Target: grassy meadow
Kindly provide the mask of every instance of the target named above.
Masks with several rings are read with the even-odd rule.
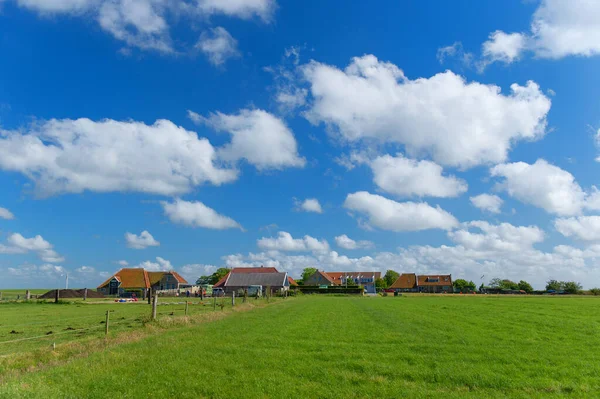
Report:
[[[159,329],[136,340],[102,348],[25,372],[5,375],[0,384],[0,397],[89,398],[139,397],[286,398],[445,397],[449,398],[548,397],[600,397],[600,301],[592,297],[440,296],[396,297],[326,297],[308,296],[283,300],[250,311],[230,312],[218,319],[192,324],[175,325],[167,329]],[[22,314],[36,309],[36,305],[22,306]]]

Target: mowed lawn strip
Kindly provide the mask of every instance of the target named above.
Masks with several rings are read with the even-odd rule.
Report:
[[[66,365],[28,374],[6,381],[0,389],[0,395],[8,397],[133,397],[295,398],[300,397],[360,398],[369,397],[546,397],[550,396],[597,397],[600,393],[600,302],[593,298],[427,297],[375,298],[321,297],[312,296],[284,301],[262,309],[236,314],[218,321],[168,331],[137,342],[126,344],[76,360]]]

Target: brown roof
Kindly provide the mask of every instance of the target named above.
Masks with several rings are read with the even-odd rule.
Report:
[[[118,279],[121,283],[121,288],[149,288],[150,286],[148,274],[144,269],[140,268],[123,268],[114,275],[110,277],[97,288],[105,287],[110,281],[114,277]]]
[[[366,278],[375,275],[375,280],[381,278],[381,272],[367,271],[354,271],[350,272],[325,272],[333,281],[334,284],[342,284],[346,277],[354,276],[355,279],[358,274]]]
[[[315,273],[315,274],[317,273],[319,274],[328,281],[334,285],[336,284],[336,283],[332,277],[327,273],[326,272],[317,270]]]
[[[166,273],[170,273],[176,278],[179,283],[187,284],[187,281],[178,273],[174,271],[148,272],[142,268],[123,268],[114,275],[110,277],[97,288],[105,287],[110,281],[111,279],[115,278],[121,282],[121,287],[126,289],[133,288],[149,288],[161,280]]]
[[[402,273],[398,278],[389,288],[396,289],[411,289],[416,287],[417,279],[417,278],[416,274],[412,273]]]
[[[452,285],[451,275],[418,275],[418,286],[443,286]]]

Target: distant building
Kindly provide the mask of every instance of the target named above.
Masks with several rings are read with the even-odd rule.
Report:
[[[274,292],[282,289],[286,290],[290,287],[297,286],[296,281],[285,273],[280,273],[275,267],[237,267],[233,269],[213,286],[213,288],[223,288],[226,293],[245,289],[252,285],[261,285],[264,291],[269,285]]]
[[[375,293],[375,281],[381,277],[381,272],[367,271],[341,272],[333,272],[317,271],[303,282],[305,286],[314,285],[326,285],[330,286],[359,285],[363,286],[368,293]]]
[[[107,295],[122,295],[128,292],[135,292],[144,297],[149,289],[156,290],[178,290],[183,286],[189,286],[188,282],[178,273],[174,271],[151,272],[141,268],[123,268],[109,278],[97,287],[97,291]]]
[[[451,275],[417,275],[413,273],[403,273],[390,287],[390,288],[400,292],[413,292],[436,293],[453,293],[453,288]]]

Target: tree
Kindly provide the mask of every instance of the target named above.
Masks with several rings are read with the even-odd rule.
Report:
[[[515,290],[519,289],[519,288],[518,284],[510,280],[506,279],[495,278],[490,281],[489,285],[491,288],[502,289],[506,289]]]
[[[312,267],[307,267],[309,268],[304,268],[302,273],[301,278],[302,282],[306,281],[306,280],[316,272],[317,272],[317,269]]]
[[[468,292],[473,291],[477,288],[474,282],[465,280],[466,279],[458,279],[453,282],[453,287],[461,292]]]
[[[377,289],[385,289],[386,287],[386,281],[384,279],[380,278],[379,278],[375,280],[375,285]]]
[[[390,269],[391,270],[387,270],[385,274],[383,279],[385,280],[386,286],[387,287],[391,286],[399,277],[401,275],[395,271]]]
[[[570,294],[575,294],[579,293],[582,289],[582,285],[577,282],[571,281],[567,281],[569,282],[561,282],[563,290],[567,293]]]
[[[519,289],[529,293],[533,292],[533,287],[527,282],[523,280],[521,280],[520,282],[519,280],[518,287]]]
[[[213,285],[215,284],[222,278],[230,272],[230,269],[226,268],[218,268],[214,273],[208,276],[202,276],[196,280],[196,284],[202,285],[207,284]]]
[[[552,279],[548,281],[546,285],[546,290],[549,291],[549,290],[560,291],[562,288],[561,282]]]
[[[588,291],[595,296],[596,296],[600,295],[600,288],[593,288]]]

